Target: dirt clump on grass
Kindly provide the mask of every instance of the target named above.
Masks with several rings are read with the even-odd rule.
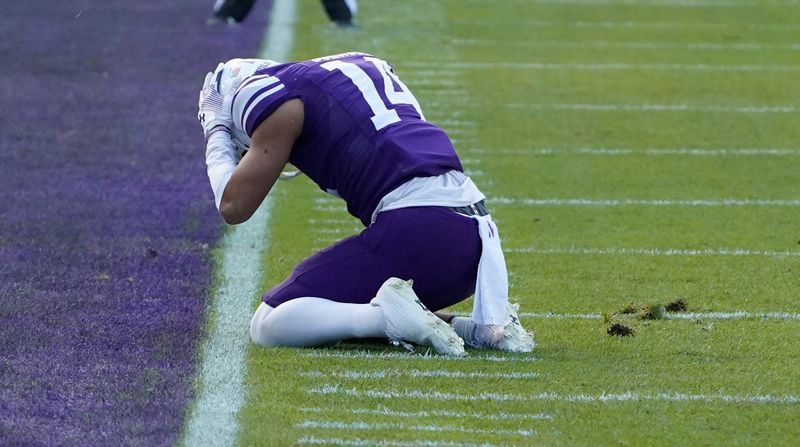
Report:
[[[680,297],[674,301],[666,304],[664,307],[667,312],[687,312],[688,308],[687,304],[684,298]]]
[[[635,334],[634,330],[630,327],[619,323],[614,323],[608,328],[607,332],[609,336],[620,336],[618,337],[634,336]]]

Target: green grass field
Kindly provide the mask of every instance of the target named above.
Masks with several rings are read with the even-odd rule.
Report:
[[[465,360],[415,355],[382,343],[344,343],[332,348],[311,350],[248,348],[245,407],[240,411],[238,445],[380,445],[391,446],[546,445],[796,445],[800,437],[800,228],[800,145],[800,11],[793,1],[715,0],[504,1],[450,0],[436,2],[363,0],[357,30],[341,30],[324,24],[317,3],[301,1],[292,58],[297,60],[346,51],[367,51],[389,60],[420,102],[428,119],[449,131],[471,177],[488,197],[487,203],[501,230],[509,268],[512,298],[521,304],[523,325],[535,332],[537,346],[532,356],[470,350]],[[298,261],[334,241],[357,232],[359,223],[306,179],[281,184],[275,191],[263,290],[283,279]],[[683,297],[691,314],[644,322],[635,315],[614,316],[629,303],[665,303]],[[635,337],[611,337],[606,332],[612,320],[633,328]],[[471,300],[454,309],[466,313]]]

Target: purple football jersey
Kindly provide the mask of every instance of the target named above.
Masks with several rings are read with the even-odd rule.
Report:
[[[251,136],[256,128],[279,106],[290,99],[297,98],[303,100],[305,117],[302,133],[293,146],[290,161],[324,190],[345,199],[350,213],[368,225],[373,211],[382,197],[411,178],[439,175],[451,170],[464,171],[452,144],[444,131],[426,121],[415,98],[385,61],[363,53],[347,53],[306,61],[282,64],[259,70],[240,85],[234,97],[232,115],[235,126]]]

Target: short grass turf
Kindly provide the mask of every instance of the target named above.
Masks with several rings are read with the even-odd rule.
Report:
[[[239,445],[792,445],[800,436],[797,422],[800,375],[800,347],[794,342],[800,323],[796,318],[714,320],[710,314],[691,319],[642,321],[635,315],[615,315],[629,303],[664,303],[683,297],[691,312],[796,312],[800,267],[800,207],[797,203],[798,117],[800,12],[779,2],[669,2],[387,1],[363,2],[356,31],[329,27],[311,4],[301,3],[293,58],[300,59],[344,51],[366,51],[388,59],[420,101],[428,119],[449,131],[470,175],[488,196],[488,204],[501,229],[510,273],[512,298],[522,305],[524,325],[536,332],[537,348],[532,356],[469,350],[468,360],[409,355],[382,342],[344,343],[331,348],[311,350],[250,348],[247,403],[240,415]],[[358,222],[304,179],[278,185],[272,219],[264,290],[283,279],[301,259],[358,229]],[[612,321],[631,327],[634,336],[613,338],[606,333]],[[566,203],[570,199],[639,201],[615,206]],[[579,108],[575,105],[604,105],[604,109]],[[530,201],[548,199],[559,203],[545,205]],[[469,311],[469,301],[454,310]]]

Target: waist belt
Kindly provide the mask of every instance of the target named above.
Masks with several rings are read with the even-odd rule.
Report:
[[[482,200],[474,204],[468,206],[458,207],[449,207],[447,208],[457,213],[469,216],[485,216],[489,214],[489,213],[485,205],[484,200]]]

